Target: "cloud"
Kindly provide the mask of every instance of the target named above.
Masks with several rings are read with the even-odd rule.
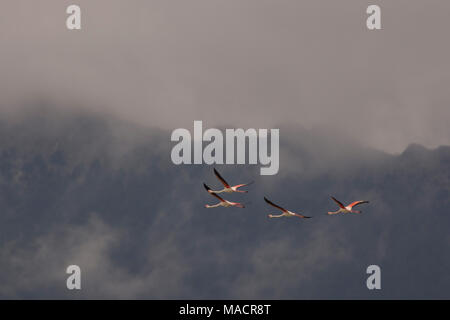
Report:
[[[114,252],[124,239],[125,235],[123,229],[109,227],[97,215],[92,215],[85,223],[78,225],[69,225],[59,226],[27,242],[10,241],[0,249],[0,263],[2,267],[2,286],[0,290],[0,295],[4,298],[107,298],[137,298],[141,297],[166,298],[175,297],[183,291],[180,286],[180,279],[186,273],[176,245],[168,239],[161,238],[155,243],[142,242],[138,244],[149,250],[144,260],[145,265],[139,273],[133,273],[113,260]],[[69,291],[66,287],[66,280],[68,276],[65,272],[66,268],[73,264],[80,266],[82,277],[82,290],[78,292]]]
[[[241,273],[232,285],[232,290],[229,295],[244,299],[272,299],[287,298],[294,299],[320,296],[319,287],[317,282],[312,283],[311,279],[317,280],[336,265],[340,265],[351,262],[353,258],[351,248],[340,241],[342,234],[330,234],[328,229],[316,229],[312,232],[308,232],[302,240],[294,236],[286,237],[280,237],[256,247],[250,258],[250,267],[246,271]],[[303,230],[312,226],[303,225],[298,227]]]
[[[370,2],[349,0],[331,3],[279,1],[276,7],[272,1],[208,1],[200,0],[167,2],[159,1],[131,4],[120,1],[79,1],[82,11],[82,31],[68,31],[65,27],[65,2],[58,1],[32,4],[11,0],[5,2],[0,27],[0,39],[3,44],[0,71],[4,76],[0,88],[2,110],[21,109],[23,104],[34,104],[37,99],[48,99],[63,109],[81,109],[115,115],[148,126],[171,130],[191,127],[194,120],[203,120],[208,127],[227,125],[248,128],[271,128],[287,125],[323,130],[329,128],[351,137],[365,145],[390,152],[401,152],[409,143],[416,142],[431,147],[449,144],[450,130],[448,126],[450,97],[447,88],[450,72],[447,61],[450,47],[444,39],[447,35],[446,14],[450,4],[435,0],[426,4],[417,0],[381,2],[383,30],[370,32],[365,27],[366,9]]]

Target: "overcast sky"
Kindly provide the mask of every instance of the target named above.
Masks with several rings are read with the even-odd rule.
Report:
[[[0,298],[88,297],[102,298],[449,298],[449,234],[450,84],[449,1],[399,0],[394,1],[336,0],[177,0],[143,1],[69,0],[38,1],[2,0],[0,12]],[[182,127],[192,130],[194,120],[203,120],[204,127],[280,128],[280,172],[273,176],[259,176],[259,166],[217,166],[231,184],[253,181],[248,194],[230,195],[229,200],[243,202],[247,208],[204,209],[215,201],[202,187],[203,181],[214,188],[221,186],[209,166],[175,166],[170,159],[170,131]],[[272,210],[263,200],[263,195],[291,210],[314,216],[306,221],[266,218]],[[345,202],[366,199],[362,215],[328,216],[325,212],[338,209],[330,194]],[[65,289],[67,264],[79,264],[83,271],[83,291],[75,294]],[[369,264],[379,264],[383,269],[382,292],[367,291],[365,270]],[[82,31],[68,31],[65,26],[67,5],[80,4],[82,11]],[[382,11],[382,31],[366,30],[367,5],[380,4]],[[441,148],[429,151],[415,144],[401,153],[411,142]],[[35,107],[31,113],[20,112]]]
[[[0,40],[2,44],[0,59],[0,90],[2,110],[16,110],[39,99],[54,102],[61,107],[85,108],[115,114],[146,125],[174,129],[180,127],[192,129],[193,120],[205,120],[205,126],[252,127],[272,128],[287,123],[307,128],[327,128],[351,136],[372,147],[391,152],[401,152],[409,143],[416,142],[431,147],[450,143],[450,92],[447,87],[450,80],[450,44],[448,40],[450,1],[366,1],[356,0],[334,1],[199,0],[181,1],[41,1],[4,0],[0,12]],[[66,6],[78,3],[82,10],[82,31],[70,31],[65,28]],[[365,26],[367,6],[376,2],[382,9],[382,31],[368,31]]]

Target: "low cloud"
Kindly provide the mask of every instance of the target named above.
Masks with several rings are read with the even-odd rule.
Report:
[[[203,204],[216,202],[202,187],[203,181],[215,188],[221,185],[212,172],[212,165],[175,166],[170,160],[170,131],[143,128],[129,123],[88,113],[62,113],[40,110],[37,115],[24,117],[1,128],[0,146],[0,204],[3,209],[0,217],[1,251],[0,297],[6,298],[338,298],[447,298],[450,283],[447,271],[450,263],[448,229],[450,222],[446,209],[449,204],[449,146],[431,150],[415,145],[395,156],[361,146],[343,137],[333,137],[307,130],[296,139],[281,139],[280,152],[281,171],[277,176],[261,177],[257,166],[215,166],[231,184],[255,180],[245,195],[227,195],[227,199],[244,202],[246,209],[232,208],[205,209]],[[336,208],[330,194],[345,202],[367,199],[360,215],[327,216],[326,212]],[[273,209],[263,202],[263,195],[289,209],[314,217],[310,219],[266,219]],[[378,263],[382,271],[382,291],[374,294],[365,287],[366,267]],[[65,269],[72,263],[82,268],[82,291],[67,291]],[[280,132],[293,132],[292,128],[281,127]],[[290,160],[284,162],[283,155],[289,154]]]

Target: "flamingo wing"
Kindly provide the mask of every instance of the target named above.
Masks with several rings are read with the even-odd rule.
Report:
[[[239,203],[233,203],[234,206],[241,208],[245,208],[245,206],[243,204]]]
[[[309,216],[305,216],[301,214],[296,213],[295,216],[299,217],[300,218],[312,218]]]
[[[250,185],[254,183],[254,181],[251,181],[251,182],[244,184],[235,185],[234,188],[236,188],[236,189],[241,187]]]
[[[330,197],[338,204],[340,208],[345,209],[345,207],[342,203],[332,196]]]
[[[205,183],[203,184],[205,188],[208,192],[210,194],[218,199],[222,202],[226,201],[225,200],[213,192],[212,192],[210,187],[208,187]]]
[[[369,203],[369,201],[363,200],[359,200],[361,201],[356,201],[350,204],[349,207],[351,207],[351,208],[358,205],[366,203]]]
[[[218,172],[214,167],[214,172],[216,176],[222,183],[226,188],[229,188],[230,186],[226,181]]]
[[[267,203],[280,210],[284,212],[287,212],[287,210],[275,204],[269,200],[265,197],[264,198],[264,199]]]

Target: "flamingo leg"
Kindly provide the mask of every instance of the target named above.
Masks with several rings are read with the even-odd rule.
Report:
[[[215,205],[205,205],[206,208],[215,208],[221,206],[221,203],[219,203]]]
[[[271,218],[280,218],[284,216],[284,214],[276,215],[269,214],[268,217]]]
[[[222,193],[226,190],[224,189],[220,190],[218,190],[216,191],[212,190],[209,192],[214,193]]]

